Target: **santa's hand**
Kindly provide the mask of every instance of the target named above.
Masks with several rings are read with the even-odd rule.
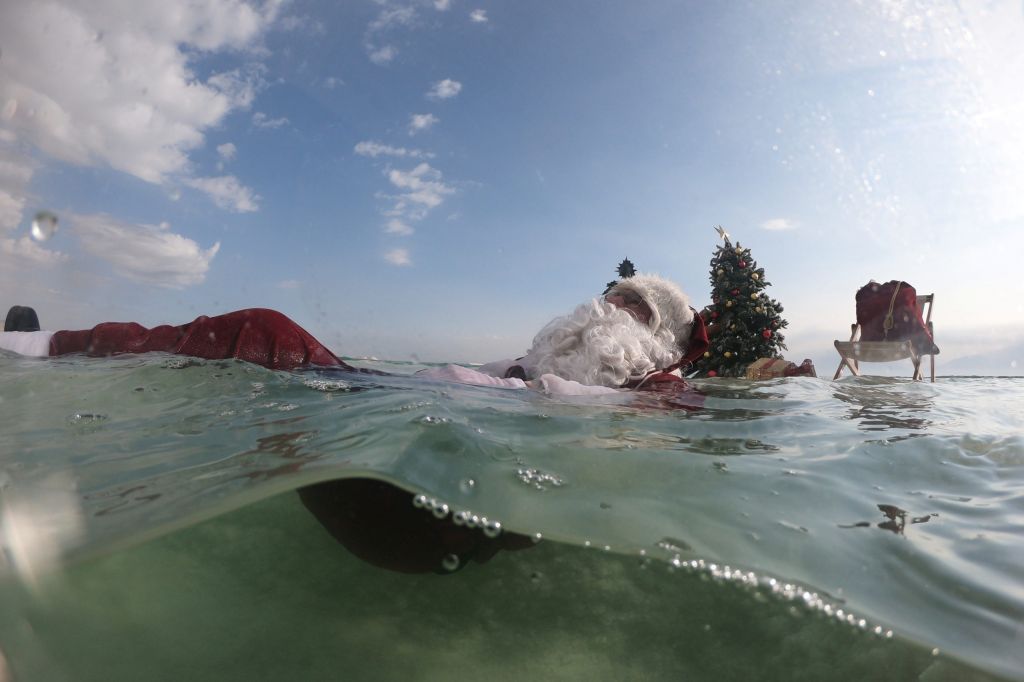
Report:
[[[537,388],[550,395],[595,395],[617,393],[617,389],[601,386],[585,385],[575,381],[564,379],[553,374],[544,374],[534,382],[530,382],[530,386]]]

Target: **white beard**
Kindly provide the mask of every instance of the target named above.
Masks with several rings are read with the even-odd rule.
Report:
[[[642,377],[652,370],[664,368],[674,363],[681,357],[682,351],[669,331],[664,329],[656,333],[625,310],[618,308],[602,299],[595,299],[579,306],[570,315],[557,318],[544,327],[536,336],[528,355],[519,361],[532,379],[547,373],[588,385],[600,385],[619,388],[630,379]]]

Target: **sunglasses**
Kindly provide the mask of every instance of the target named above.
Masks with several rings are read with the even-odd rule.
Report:
[[[618,296],[622,298],[624,305],[629,306],[639,305],[645,303],[642,297],[634,291],[628,290],[614,289],[606,296]]]

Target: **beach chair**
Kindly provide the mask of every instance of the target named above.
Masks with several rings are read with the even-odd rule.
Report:
[[[862,326],[859,322],[851,325],[851,335],[849,341],[835,340],[834,345],[842,358],[833,380],[839,378],[844,369],[849,369],[856,377],[861,375],[859,364],[863,362],[876,363],[900,361],[910,359],[913,365],[913,380],[923,380],[921,362],[925,355],[930,356],[930,381],[935,382],[935,355],[938,351],[933,342],[924,345],[909,338],[897,340],[875,340],[865,341],[861,340]],[[933,326],[931,319],[934,294],[916,295],[916,313],[927,329],[930,342],[934,339]],[[887,330],[892,328],[892,305],[884,322]]]

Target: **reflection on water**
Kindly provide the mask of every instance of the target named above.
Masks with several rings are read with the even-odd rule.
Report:
[[[898,535],[904,535],[909,512],[893,505],[885,504],[878,504],[877,508],[884,516],[886,520],[876,524],[878,528],[892,532]],[[937,512],[909,518],[909,524],[927,523],[932,518],[938,516]],[[842,528],[852,528],[871,527],[871,522],[864,521],[838,527]]]
[[[934,395],[917,388],[921,384],[909,384],[899,381],[887,380],[885,384],[867,383],[856,380],[849,382],[834,382],[834,397],[850,406],[847,418],[858,423],[858,428],[864,431],[915,430],[920,431],[928,428],[932,423],[926,416],[934,406]],[[889,442],[913,436],[912,434],[888,438]]]

